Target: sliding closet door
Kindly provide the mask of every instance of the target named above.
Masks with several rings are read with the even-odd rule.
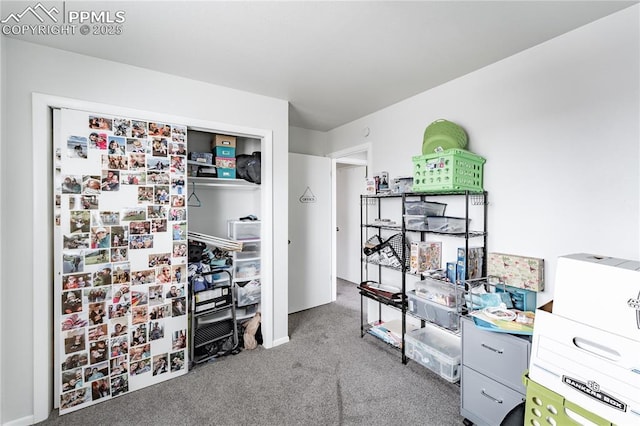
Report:
[[[56,396],[61,415],[186,373],[188,360],[187,271],[186,147],[187,141],[186,126],[148,120],[143,117],[122,117],[63,109],[54,115],[55,248],[54,313]]]

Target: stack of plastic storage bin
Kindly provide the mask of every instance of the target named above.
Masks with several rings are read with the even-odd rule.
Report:
[[[237,315],[238,321],[251,317],[257,312],[259,304],[261,300],[261,282],[260,278],[261,270],[261,221],[252,221],[230,220],[228,223],[228,238],[242,243],[242,251],[233,252],[233,287],[237,308]]]

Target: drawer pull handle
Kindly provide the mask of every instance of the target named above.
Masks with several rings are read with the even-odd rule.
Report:
[[[501,354],[503,353],[503,350],[501,349],[496,349],[483,343],[482,342],[481,346],[492,351],[496,353]]]
[[[488,398],[494,402],[500,404],[504,403],[503,402],[503,400],[500,400],[493,397],[485,392],[483,388],[481,391],[481,393],[482,395]]]

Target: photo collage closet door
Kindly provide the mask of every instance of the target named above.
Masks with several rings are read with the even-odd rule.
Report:
[[[54,233],[55,255],[54,306],[55,362],[56,402],[63,414],[184,374],[188,367],[187,207],[186,198],[187,126],[137,118],[116,116],[64,109],[54,114]]]

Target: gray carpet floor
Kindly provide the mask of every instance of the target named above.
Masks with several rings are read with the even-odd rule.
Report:
[[[355,284],[339,281],[337,302],[289,315],[290,342],[268,350],[260,347],[198,365],[186,375],[105,401],[60,417],[55,410],[41,425],[347,425],[372,425],[417,424],[425,426],[461,425],[463,420],[459,413],[459,386],[448,382],[413,361],[402,365],[400,352],[371,336],[360,337],[360,298]]]

